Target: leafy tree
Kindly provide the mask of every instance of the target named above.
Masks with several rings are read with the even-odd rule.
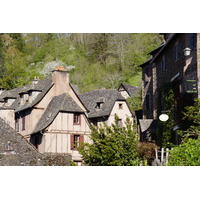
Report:
[[[182,139],[182,144],[177,147],[175,147],[171,150],[170,154],[169,165],[182,166],[199,166],[200,164],[200,99],[195,99],[194,101],[194,105],[192,106],[187,106],[185,109],[183,120],[187,123],[188,123],[188,119],[192,125],[185,131],[179,131],[178,133],[182,136],[183,140]]]
[[[110,126],[105,125],[100,127],[91,126],[91,131],[92,129],[91,135],[91,139],[92,143],[83,143],[78,149],[81,154],[83,158],[85,163],[91,166],[135,166],[139,165],[140,161],[137,151],[137,140],[136,131],[130,119],[127,119],[125,128],[118,125],[118,118],[119,117],[115,116],[115,123]]]
[[[137,94],[136,96],[132,97],[127,99],[127,101],[132,111],[134,111],[142,109],[142,90],[140,89]]]
[[[200,166],[200,140],[198,139],[199,140],[191,139],[191,138],[186,141],[188,142],[185,142],[177,147],[174,147],[170,152],[169,162],[168,165],[173,166]]]

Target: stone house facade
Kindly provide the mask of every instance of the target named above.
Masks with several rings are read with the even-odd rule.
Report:
[[[119,125],[123,126],[126,119],[128,116],[132,121],[133,119],[132,113],[129,108],[124,97],[116,90],[109,90],[103,89],[81,94],[75,86],[70,84],[69,79],[69,73],[61,67],[53,71],[51,77],[43,80],[39,80],[35,79],[32,83],[26,86],[7,91],[3,91],[0,95],[0,115],[9,125],[34,145],[37,150],[41,153],[63,153],[71,155],[73,161],[80,165],[82,161],[81,156],[77,150],[77,146],[82,142],[91,142],[89,138],[90,132],[91,132],[90,127],[91,124],[98,126],[104,122],[110,125],[114,122],[114,116],[116,113],[119,117]]]
[[[156,49],[149,53],[150,57],[146,62],[141,65],[142,69],[142,83],[143,105],[143,124],[145,121],[151,120],[155,122],[158,120],[159,115],[163,112],[167,111],[165,107],[164,94],[160,94],[159,92],[165,85],[170,84],[173,90],[174,94],[174,107],[175,111],[174,120],[174,127],[181,127],[182,112],[185,106],[192,105],[194,98],[200,98],[200,56],[200,51],[199,53],[200,45],[200,34],[192,33],[181,34],[169,33],[164,35],[164,42]],[[190,55],[186,56],[184,55],[184,51],[186,48],[190,48]],[[148,125],[145,130],[148,131]]]

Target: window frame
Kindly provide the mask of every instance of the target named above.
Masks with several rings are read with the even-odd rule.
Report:
[[[123,103],[119,103],[118,105],[118,109],[121,110],[123,110]]]
[[[70,139],[71,139],[70,144],[71,142],[71,150],[77,150],[77,147],[79,147],[81,142],[82,144],[84,141],[84,135],[82,134],[71,134]],[[75,141],[75,137],[78,137],[79,138],[78,141]]]
[[[73,124],[76,125],[81,125],[81,114],[78,113],[74,113],[73,116]]]

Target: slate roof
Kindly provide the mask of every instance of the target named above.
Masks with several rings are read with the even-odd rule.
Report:
[[[37,91],[41,91],[41,93],[39,93],[35,99],[30,103],[28,103],[28,102],[23,105],[18,107],[15,111],[16,112],[22,111],[28,108],[30,108],[36,105],[45,95],[53,85],[52,79],[50,78],[46,78],[48,79],[40,80],[39,80],[37,84],[33,86],[33,84],[28,85],[23,88],[20,92],[24,92],[24,93],[35,89]]]
[[[160,48],[158,52],[153,59],[152,58],[151,63],[157,59],[158,57],[165,49],[169,44],[175,37],[177,34],[176,33],[172,33],[169,37],[165,44],[163,45],[161,49]]]
[[[12,90],[3,91],[0,96],[0,99],[1,101],[6,98],[16,98],[16,99],[11,106],[7,107],[3,107],[0,109],[14,109],[16,113],[17,112],[24,110],[33,106],[37,104],[44,96],[51,87],[52,87],[53,83],[51,78],[49,78],[42,80],[38,80],[38,82],[39,83],[35,84],[32,83],[22,87],[12,89]],[[42,92],[34,99],[32,103],[28,103],[28,102],[21,106],[20,105],[20,93],[29,93],[27,92],[31,90],[40,91]]]
[[[142,132],[144,132],[148,130],[149,129],[151,129],[155,127],[155,120],[151,119],[139,119],[140,127]]]
[[[115,89],[101,89],[99,90],[93,91],[81,94],[79,94],[79,97],[83,103],[89,111],[88,116],[89,118],[93,118],[105,116],[109,116],[110,112],[111,112],[116,100],[123,101],[125,101],[125,98],[121,96],[121,94]],[[95,106],[96,108],[97,103],[100,103],[101,101],[102,105],[100,109],[96,109]]]
[[[136,95],[140,88],[141,87],[136,86],[132,86],[127,84],[123,84],[122,82],[121,86],[123,86],[125,90],[126,90],[130,97],[132,97]]]
[[[65,93],[61,94],[61,95],[53,97],[42,116],[38,122],[32,134],[39,132],[43,130],[49,126],[53,121],[59,112],[62,111],[71,112],[84,113],[84,112],[76,103],[72,98]]]

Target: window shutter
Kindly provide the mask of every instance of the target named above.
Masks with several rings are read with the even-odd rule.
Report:
[[[84,135],[80,135],[80,143],[84,143]]]
[[[72,134],[71,133],[70,138],[71,150],[75,149],[74,148],[74,135]]]
[[[25,116],[23,116],[22,119],[22,130],[25,130]]]

